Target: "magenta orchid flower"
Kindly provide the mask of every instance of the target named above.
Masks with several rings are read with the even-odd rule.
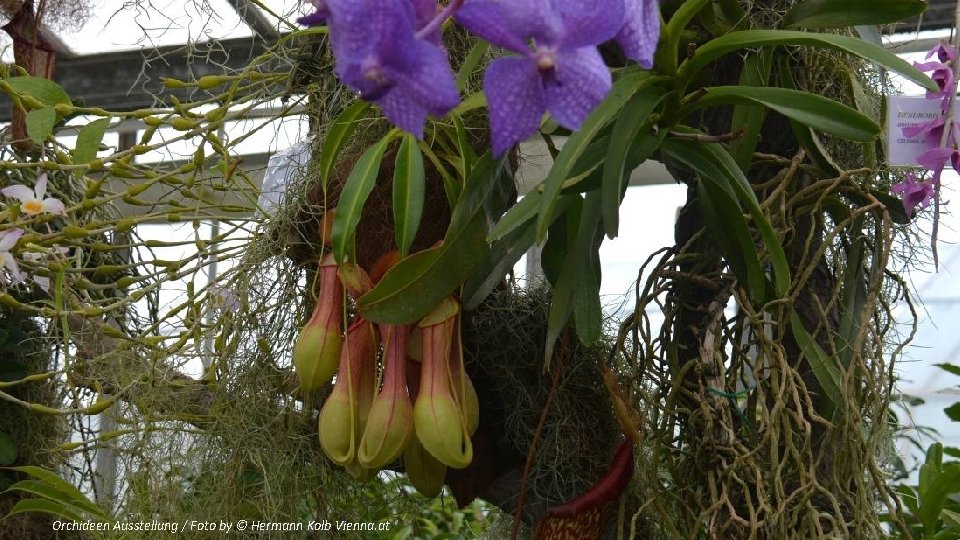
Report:
[[[933,176],[932,180],[935,185],[939,185],[942,172],[945,167],[948,160],[955,170],[960,170],[960,153],[956,148],[950,147],[936,147],[925,152],[917,157],[917,163],[921,166],[933,172]]]
[[[937,84],[940,90],[936,91],[927,90],[926,99],[941,99],[941,107],[944,111],[949,105],[951,95],[955,90],[955,84],[952,64],[956,59],[956,50],[950,45],[941,43],[928,52],[926,60],[936,55],[938,60],[922,63],[914,63],[914,67],[924,72],[931,72],[930,76]]]
[[[35,186],[33,190],[22,184],[17,184],[9,186],[0,190],[3,195],[20,200],[20,208],[23,213],[31,216],[46,212],[47,213],[62,214],[66,211],[63,202],[56,198],[50,197],[45,198],[47,185],[47,175],[43,174],[37,178]]]
[[[615,37],[624,27],[624,0],[585,0],[563,2],[556,0],[467,0],[456,14],[456,20],[468,30],[497,46],[502,47],[519,55],[495,60],[486,71],[484,85],[490,117],[494,155],[499,155],[537,131],[544,112],[548,112],[558,124],[572,130],[578,129],[586,117],[604,98],[612,86],[611,75],[597,49],[598,45]]]
[[[615,38],[627,57],[638,62],[642,67],[648,69],[652,67],[654,54],[658,43],[660,31],[660,24],[658,0],[625,0],[625,23]]]
[[[359,92],[363,99],[377,103],[389,121],[422,139],[424,122],[428,115],[443,116],[460,103],[455,78],[449,64],[446,52],[439,44],[439,22],[446,15],[438,15],[427,20],[426,11],[431,7],[423,0],[319,0],[314,2],[317,12],[300,20],[306,24],[326,23],[329,27],[330,39],[335,59],[335,71],[345,85]]]
[[[920,181],[913,173],[908,173],[904,181],[892,186],[891,191],[902,196],[904,208],[908,218],[912,217],[915,208],[919,206],[925,209],[933,199],[935,195],[935,188],[933,180],[925,181]]]
[[[10,252],[20,238],[24,233],[23,229],[15,228],[0,232],[0,263],[10,274],[12,284],[17,284],[23,281],[24,277],[20,270],[16,260]],[[0,282],[6,282],[5,276],[0,272]]]

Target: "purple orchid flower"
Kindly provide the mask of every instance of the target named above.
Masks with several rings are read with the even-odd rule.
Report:
[[[956,50],[952,45],[942,42],[941,42],[927,53],[925,58],[928,59],[936,54],[941,63],[953,62],[956,58]]]
[[[956,170],[960,170],[960,151],[952,147],[938,147],[930,149],[917,157],[917,163],[921,166],[933,172],[933,185],[939,185],[942,172],[945,167],[947,162],[951,162],[952,167]]]
[[[309,0],[307,3],[311,4],[315,9],[314,13],[298,18],[297,22],[302,25],[310,27],[315,26],[320,26],[326,24],[327,17],[329,16],[329,9],[327,8],[325,0]]]
[[[468,30],[490,42],[520,55],[496,60],[486,70],[484,85],[490,117],[494,155],[501,155],[511,147],[536,132],[544,112],[549,112],[557,123],[569,129],[577,129],[590,112],[602,101],[612,86],[611,75],[595,46],[615,37],[624,27],[624,0],[467,0],[456,14],[456,20]]]
[[[436,14],[436,2],[431,6],[422,0],[315,0],[317,12],[305,18],[311,24],[322,21],[327,23],[336,64],[335,71],[343,83],[360,93],[361,98],[378,103],[390,122],[422,139],[424,121],[428,115],[443,116],[460,103],[454,76],[448,62],[446,52],[439,44],[439,25],[437,21],[443,14],[427,20],[427,11],[432,8]]]
[[[615,38],[627,57],[638,62],[642,67],[648,69],[652,67],[654,54],[658,43],[660,31],[660,24],[658,0],[625,0],[625,23]]]
[[[904,181],[893,185],[891,191],[902,196],[904,208],[908,218],[912,217],[914,210],[919,206],[925,209],[933,199],[935,195],[935,187],[933,181],[920,181],[913,173],[908,173]]]
[[[912,64],[919,70],[925,72],[931,72],[930,76],[938,85],[940,91],[927,90],[926,95],[927,99],[942,99],[942,109],[944,110],[948,107],[951,94],[955,89],[954,78],[952,67],[948,64],[940,61],[932,61],[930,62]]]

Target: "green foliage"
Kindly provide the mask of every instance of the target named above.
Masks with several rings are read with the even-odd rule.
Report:
[[[783,26],[789,29],[806,27],[811,28],[838,28],[860,25],[877,25],[897,22],[919,15],[926,10],[928,3],[923,0],[805,0],[794,5],[784,17]]]
[[[960,461],[943,462],[943,447],[941,443],[934,443],[928,448],[925,461],[920,470],[919,484],[915,486],[898,486],[897,491],[904,506],[903,521],[907,528],[904,538],[915,539],[951,539],[960,536],[960,492]]]
[[[55,515],[67,520],[80,521],[90,520],[107,521],[112,517],[84,495],[81,491],[52,472],[42,468],[33,466],[10,467],[9,470],[15,471],[28,475],[31,479],[20,481],[9,487],[7,491],[25,493],[32,497],[19,500],[7,516],[27,512],[42,512]]]
[[[411,134],[405,134],[403,138],[395,159],[393,190],[393,208],[396,242],[401,256],[407,255],[418,229],[423,210],[425,191],[425,176],[422,152],[417,144],[416,140]]]
[[[430,120],[424,141],[402,136],[390,175],[384,159],[399,132],[388,131],[375,109],[340,90],[328,65],[304,92],[331,118],[322,123],[311,169],[296,179],[297,194],[251,230],[247,221],[257,195],[235,155],[237,145],[269,122],[231,141],[218,136],[227,120],[243,119],[246,105],[273,101],[290,74],[269,67],[300,39],[322,39],[321,29],[299,31],[240,72],[166,85],[210,91],[209,97],[144,111],[109,111],[74,106],[62,87],[34,76],[5,78],[0,89],[27,109],[27,134],[50,153],[2,161],[10,179],[34,180],[42,167],[71,211],[66,215],[3,219],[28,231],[22,245],[73,247],[83,255],[28,267],[54,282],[51,298],[25,287],[0,297],[4,304],[51,321],[46,347],[85,354],[84,373],[71,363],[33,371],[17,361],[0,360],[0,381],[26,385],[28,375],[87,380],[87,393],[71,389],[72,409],[47,408],[66,417],[88,412],[103,388],[122,392],[124,429],[70,446],[89,461],[91,448],[110,440],[142,469],[130,474],[129,515],[179,517],[213,510],[242,517],[305,519],[321,512],[355,511],[367,519],[403,522],[392,538],[470,538],[484,529],[488,510],[479,503],[461,512],[445,501],[417,499],[400,479],[359,485],[327,464],[317,451],[313,402],[287,387],[289,338],[309,310],[302,282],[317,250],[314,219],[337,204],[331,240],[338,261],[356,259],[358,227],[381,183],[387,183],[395,244],[404,258],[350,308],[377,322],[413,324],[447,296],[460,292],[467,308],[478,307],[531,245],[546,241],[543,259],[552,294],[537,333],[537,366],[550,363],[556,346],[594,345],[604,337],[599,250],[602,239],[618,235],[620,205],[630,172],[647,159],[667,161],[693,187],[709,246],[719,252],[715,275],[676,275],[689,254],[677,245],[663,264],[673,277],[637,289],[637,310],[608,360],[634,354],[633,364],[618,366],[636,404],[643,403],[653,419],[643,429],[662,433],[653,452],[638,456],[638,469],[648,474],[636,494],[663,519],[656,526],[676,537],[699,537],[707,514],[723,506],[683,507],[692,490],[682,483],[708,463],[751,468],[722,478],[763,478],[739,493],[757,493],[782,532],[793,518],[811,528],[820,526],[819,515],[806,521],[776,497],[786,488],[765,489],[769,470],[788,475],[802,468],[811,444],[804,406],[827,407],[835,446],[860,459],[877,446],[876,409],[854,419],[847,404],[875,403],[885,381],[856,360],[869,352],[860,325],[872,323],[884,270],[888,220],[905,221],[900,205],[870,173],[850,178],[826,148],[831,137],[859,143],[865,165],[880,129],[851,77],[852,102],[795,87],[790,70],[794,57],[826,52],[875,63],[932,90],[931,79],[876,44],[848,35],[754,27],[756,15],[734,0],[687,0],[667,19],[653,72],[629,66],[615,70],[613,91],[575,133],[545,123],[541,134],[554,159],[543,183],[514,205],[508,189],[512,155],[496,161],[479,145],[486,98],[471,85],[490,52],[487,43],[466,38],[457,83],[468,97],[449,118]],[[673,365],[682,353],[671,339],[689,329],[668,327],[656,337],[642,308],[689,285],[684,279],[710,279],[740,306],[736,321],[717,314],[716,326],[698,329],[721,344],[702,353],[701,365]],[[804,234],[797,222],[827,212],[850,249],[829,254],[843,291],[823,308],[837,310],[839,328],[807,329],[792,306],[809,286],[807,262],[783,246]],[[931,447],[917,487],[901,489],[911,534],[940,539],[958,526],[958,464],[942,460],[957,450]],[[805,0],[775,22],[786,28],[820,28],[889,22],[919,12],[922,1]],[[9,488],[22,498],[11,513],[44,512],[71,519],[106,519],[110,517],[74,486],[35,466],[14,469],[32,477]],[[195,258],[172,260],[140,252],[181,246],[176,241],[140,241],[128,234],[140,222],[184,223],[198,231],[207,220],[229,229],[183,243],[197,249]],[[786,117],[813,163],[790,163],[791,156],[756,157],[765,120]],[[415,240],[426,226],[428,181],[434,171],[441,179],[452,217],[440,244],[415,252]],[[211,260],[239,262],[223,281],[246,296],[236,309],[210,309],[215,289],[202,286]],[[160,128],[195,147],[191,159],[156,166],[132,157],[166,147],[152,139]],[[97,159],[107,126],[113,120],[144,122],[137,146]],[[712,63],[747,56],[736,86],[697,87]],[[819,387],[817,396],[805,392],[774,340],[794,342]],[[50,140],[59,122],[82,113],[86,118],[70,156]],[[697,415],[711,415],[703,440],[719,426],[730,431],[700,447],[676,442],[699,428]],[[21,459],[19,435],[4,425],[0,435],[0,465]],[[860,467],[843,485],[866,499],[881,491]],[[703,132],[703,118],[730,110],[732,134]],[[188,292],[178,305],[162,306],[160,290],[173,284]],[[174,368],[202,359],[205,380],[196,382]],[[769,355],[748,375],[747,343]],[[682,402],[697,391],[724,404]],[[121,202],[141,213],[120,219],[114,211]],[[745,405],[729,386],[748,382]],[[137,320],[130,305],[148,303],[148,314]],[[876,238],[854,236],[867,226],[877,226]],[[76,317],[86,322],[82,333],[70,326]],[[945,411],[953,420],[960,416],[956,403]],[[869,205],[870,215],[858,221],[854,214]],[[763,387],[767,376],[786,386]],[[804,257],[821,248],[800,245]],[[796,402],[777,401],[794,391]],[[836,466],[860,466],[853,458]]]

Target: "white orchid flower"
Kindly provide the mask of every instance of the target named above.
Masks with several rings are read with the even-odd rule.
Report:
[[[63,214],[65,211],[65,206],[63,202],[56,198],[50,197],[45,197],[47,185],[47,174],[42,174],[37,180],[33,190],[22,184],[15,184],[2,189],[0,193],[8,197],[14,198],[20,201],[20,207],[22,212],[28,215],[36,215],[44,212],[58,214]]]
[[[57,257],[64,256],[69,253],[69,248],[59,246],[55,246],[48,248],[41,248],[35,245],[31,245],[26,248],[38,249],[43,251],[23,251],[22,258],[27,261],[34,263],[39,263],[50,257]],[[44,291],[48,293],[50,292],[51,279],[45,276],[33,275],[30,278]]]
[[[22,229],[15,228],[9,230],[0,232],[0,263],[9,273],[13,284],[17,284],[23,281],[24,277],[20,270],[16,260],[10,252],[24,232]],[[0,273],[0,281],[5,282],[6,280],[2,273]]]

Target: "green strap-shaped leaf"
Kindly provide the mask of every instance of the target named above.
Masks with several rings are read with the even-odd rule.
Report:
[[[881,128],[874,121],[854,109],[825,97],[815,94],[791,89],[730,86],[708,88],[702,97],[689,105],[693,109],[730,104],[756,104],[763,105],[812,128],[846,139],[863,142],[872,141],[880,134]]]
[[[476,164],[478,158],[473,148],[469,145],[467,130],[461,118],[457,115],[452,116],[453,123],[456,129],[456,153],[459,163],[458,167],[461,173],[461,177],[465,180],[471,176],[473,168]]]
[[[405,134],[399,147],[395,160],[393,188],[393,209],[396,243],[401,256],[406,256],[417,232],[423,211],[425,191],[425,174],[422,154],[419,148],[416,138],[410,134]]]
[[[821,412],[827,413],[828,417],[844,402],[844,398],[841,373],[836,360],[829,356],[813,338],[804,326],[799,316],[795,311],[791,311],[790,325],[792,334],[800,349],[802,354],[807,360],[813,373],[829,402],[820,402],[829,409]]]
[[[717,244],[740,282],[745,285],[751,297],[757,300],[764,300],[766,291],[764,274],[746,221],[743,217],[742,210],[733,195],[714,182],[706,179],[701,175],[697,183],[698,199],[708,234]]]
[[[58,84],[51,80],[40,77],[28,76],[18,76],[6,80],[6,83],[15,91],[20,94],[29,95],[46,105],[52,105],[63,104],[70,105],[71,101],[66,91]]]
[[[547,230],[552,222],[553,208],[563,187],[564,181],[568,178],[573,167],[601,129],[619,113],[625,104],[644,84],[654,80],[645,72],[634,71],[624,76],[615,82],[610,93],[604,101],[594,109],[579,129],[571,135],[557,156],[543,184],[543,194],[537,224],[537,240],[542,241],[546,236]]]
[[[774,273],[774,290],[779,297],[786,293],[790,283],[790,272],[785,253],[777,235],[764,215],[746,178],[727,151],[718,144],[703,144],[681,139],[667,139],[662,145],[663,151],[669,156],[679,161],[698,173],[702,181],[713,184],[730,198],[724,205],[736,205],[735,212],[727,217],[742,235],[746,223],[740,213],[740,203],[748,210],[767,250]],[[746,284],[753,297],[758,300],[767,299],[767,292],[756,282],[754,261],[757,257],[755,248],[743,254],[735,246],[742,241],[737,238],[731,238],[720,246],[729,258],[745,257],[738,277]],[[731,228],[718,223],[719,230],[712,233],[718,235],[736,235]],[[719,203],[719,195],[712,198]]]
[[[318,161],[321,183],[324,193],[344,143],[354,131],[358,124],[358,120],[368,111],[370,104],[365,101],[358,101],[345,109],[331,124],[326,133]]]
[[[724,55],[741,49],[765,46],[791,45],[819,47],[842,51],[859,56],[900,74],[923,87],[932,91],[938,91],[938,86],[930,78],[906,61],[882,48],[855,37],[818,33],[784,30],[746,30],[733,32],[709,41],[697,49],[693,57],[684,62],[678,71],[679,75],[687,81],[710,63]]]
[[[780,296],[785,295],[791,283],[791,271],[781,242],[769,221],[765,217],[754,192],[743,172],[738,168],[731,155],[719,144],[712,143],[703,145],[704,149],[712,155],[719,165],[720,169],[729,180],[738,200],[745,206],[753,219],[754,223],[767,250],[774,273],[775,292]]]
[[[535,232],[534,223],[531,218],[499,239],[490,246],[490,258],[486,267],[477,273],[465,283],[463,291],[464,309],[469,311],[474,309],[502,282],[504,277],[514,266],[533,244],[535,239]]]
[[[591,191],[584,198],[572,244],[566,254],[552,290],[544,355],[545,364],[549,365],[554,353],[556,342],[576,308],[580,315],[579,320],[575,321],[578,337],[585,343],[592,342],[599,334],[600,317],[599,304],[599,277],[593,273],[592,258],[596,252],[595,240],[601,212],[601,195],[596,191]],[[598,296],[595,304],[590,296]]]
[[[619,208],[626,181],[635,164],[627,164],[628,153],[641,128],[645,126],[648,117],[665,96],[663,90],[655,85],[637,92],[624,107],[622,113],[613,126],[606,152],[601,188],[602,214],[605,234],[612,239],[618,235],[619,219]]]
[[[817,166],[822,171],[829,175],[839,175],[841,169],[834,160],[829,149],[823,144],[819,136],[808,126],[790,118],[790,125],[796,139]],[[796,86],[792,72],[792,68],[788,57],[781,55],[778,61],[779,85],[784,88],[796,90]]]
[[[501,219],[497,222],[488,235],[488,241],[493,242],[497,241],[534,218],[539,210],[541,202],[543,196],[541,192],[535,190],[528,193],[508,210]]]
[[[734,106],[731,122],[730,131],[742,130],[742,136],[729,142],[730,153],[742,171],[747,172],[760,137],[760,133],[766,114],[766,108],[752,104],[738,104]],[[742,87],[764,87],[768,85],[773,63],[773,51],[769,49],[760,49],[759,51],[749,54],[745,60],[738,83]]]
[[[804,0],[789,10],[783,20],[783,26],[790,29],[803,27],[810,28],[837,28],[861,25],[873,25],[893,23],[917,16],[925,11],[928,4],[923,0]]]
[[[332,230],[332,241],[335,257],[338,263],[343,263],[348,252],[352,252],[354,248],[355,232],[361,217],[364,205],[377,180],[383,155],[392,138],[389,134],[367,149],[360,157],[344,184],[337,207]]]
[[[74,164],[85,164],[95,159],[104,135],[111,119],[107,118],[102,118],[93,121],[80,128],[76,142],[73,157]]]
[[[84,495],[79,489],[67,482],[51,471],[35,466],[21,466],[19,467],[11,467],[10,469],[26,474],[36,480],[52,489],[57,493],[50,496],[64,501],[92,515],[103,515],[103,510]],[[9,489],[20,489],[25,491],[35,485],[30,483],[21,483],[19,488],[16,484]]]
[[[955,375],[960,376],[960,366],[954,364],[948,363],[936,363],[935,366]]]
[[[486,266],[490,252],[486,239],[486,219],[482,211],[484,201],[495,183],[495,176],[503,173],[507,163],[505,159],[494,160],[488,152],[477,161],[455,208],[442,245],[412,255],[402,260],[387,273],[375,288],[359,299],[358,307],[362,315],[373,322],[400,324],[409,324],[417,321],[432,310],[440,300],[452,293],[468,279]]]
[[[456,80],[457,88],[461,92],[465,90],[467,84],[474,70],[484,57],[489,49],[489,42],[478,39],[471,48],[466,58],[458,71]]]
[[[851,239],[846,262],[842,277],[842,300],[840,306],[840,321],[836,337],[837,343],[837,350],[841,366],[848,367],[855,352],[857,337],[860,332],[862,318],[866,300],[866,274],[863,267],[867,238],[861,234],[864,223],[864,218],[861,214],[853,222],[849,230],[858,235]],[[878,261],[881,257],[875,257]]]
[[[8,516],[24,513],[32,513],[37,512],[51,514],[58,517],[73,521],[81,522],[87,520],[84,515],[73,510],[69,507],[46,499],[23,499],[18,501],[7,515]]]
[[[680,38],[682,33],[692,19],[708,4],[711,0],[689,0],[681,3],[668,22],[663,26],[661,34],[661,45],[657,49],[655,56],[655,64],[665,69],[667,73],[672,73],[676,69]]]
[[[953,462],[952,466],[944,466],[939,474],[935,475],[925,491],[921,492],[919,501],[918,516],[926,532],[931,535],[934,531],[949,494],[960,493],[960,466]]]
[[[25,119],[27,134],[36,144],[41,144],[53,133],[53,129],[56,122],[56,109],[52,106],[46,106],[39,109],[35,109],[28,112]]]
[[[358,308],[362,316],[373,322],[396,324],[412,324],[426,315],[444,298],[452,293],[479,268],[483,268],[489,255],[489,249],[485,240],[484,217],[478,214],[466,227],[461,227],[458,235],[446,237],[442,245],[416,253],[402,260],[384,275],[375,288],[359,299]]]

